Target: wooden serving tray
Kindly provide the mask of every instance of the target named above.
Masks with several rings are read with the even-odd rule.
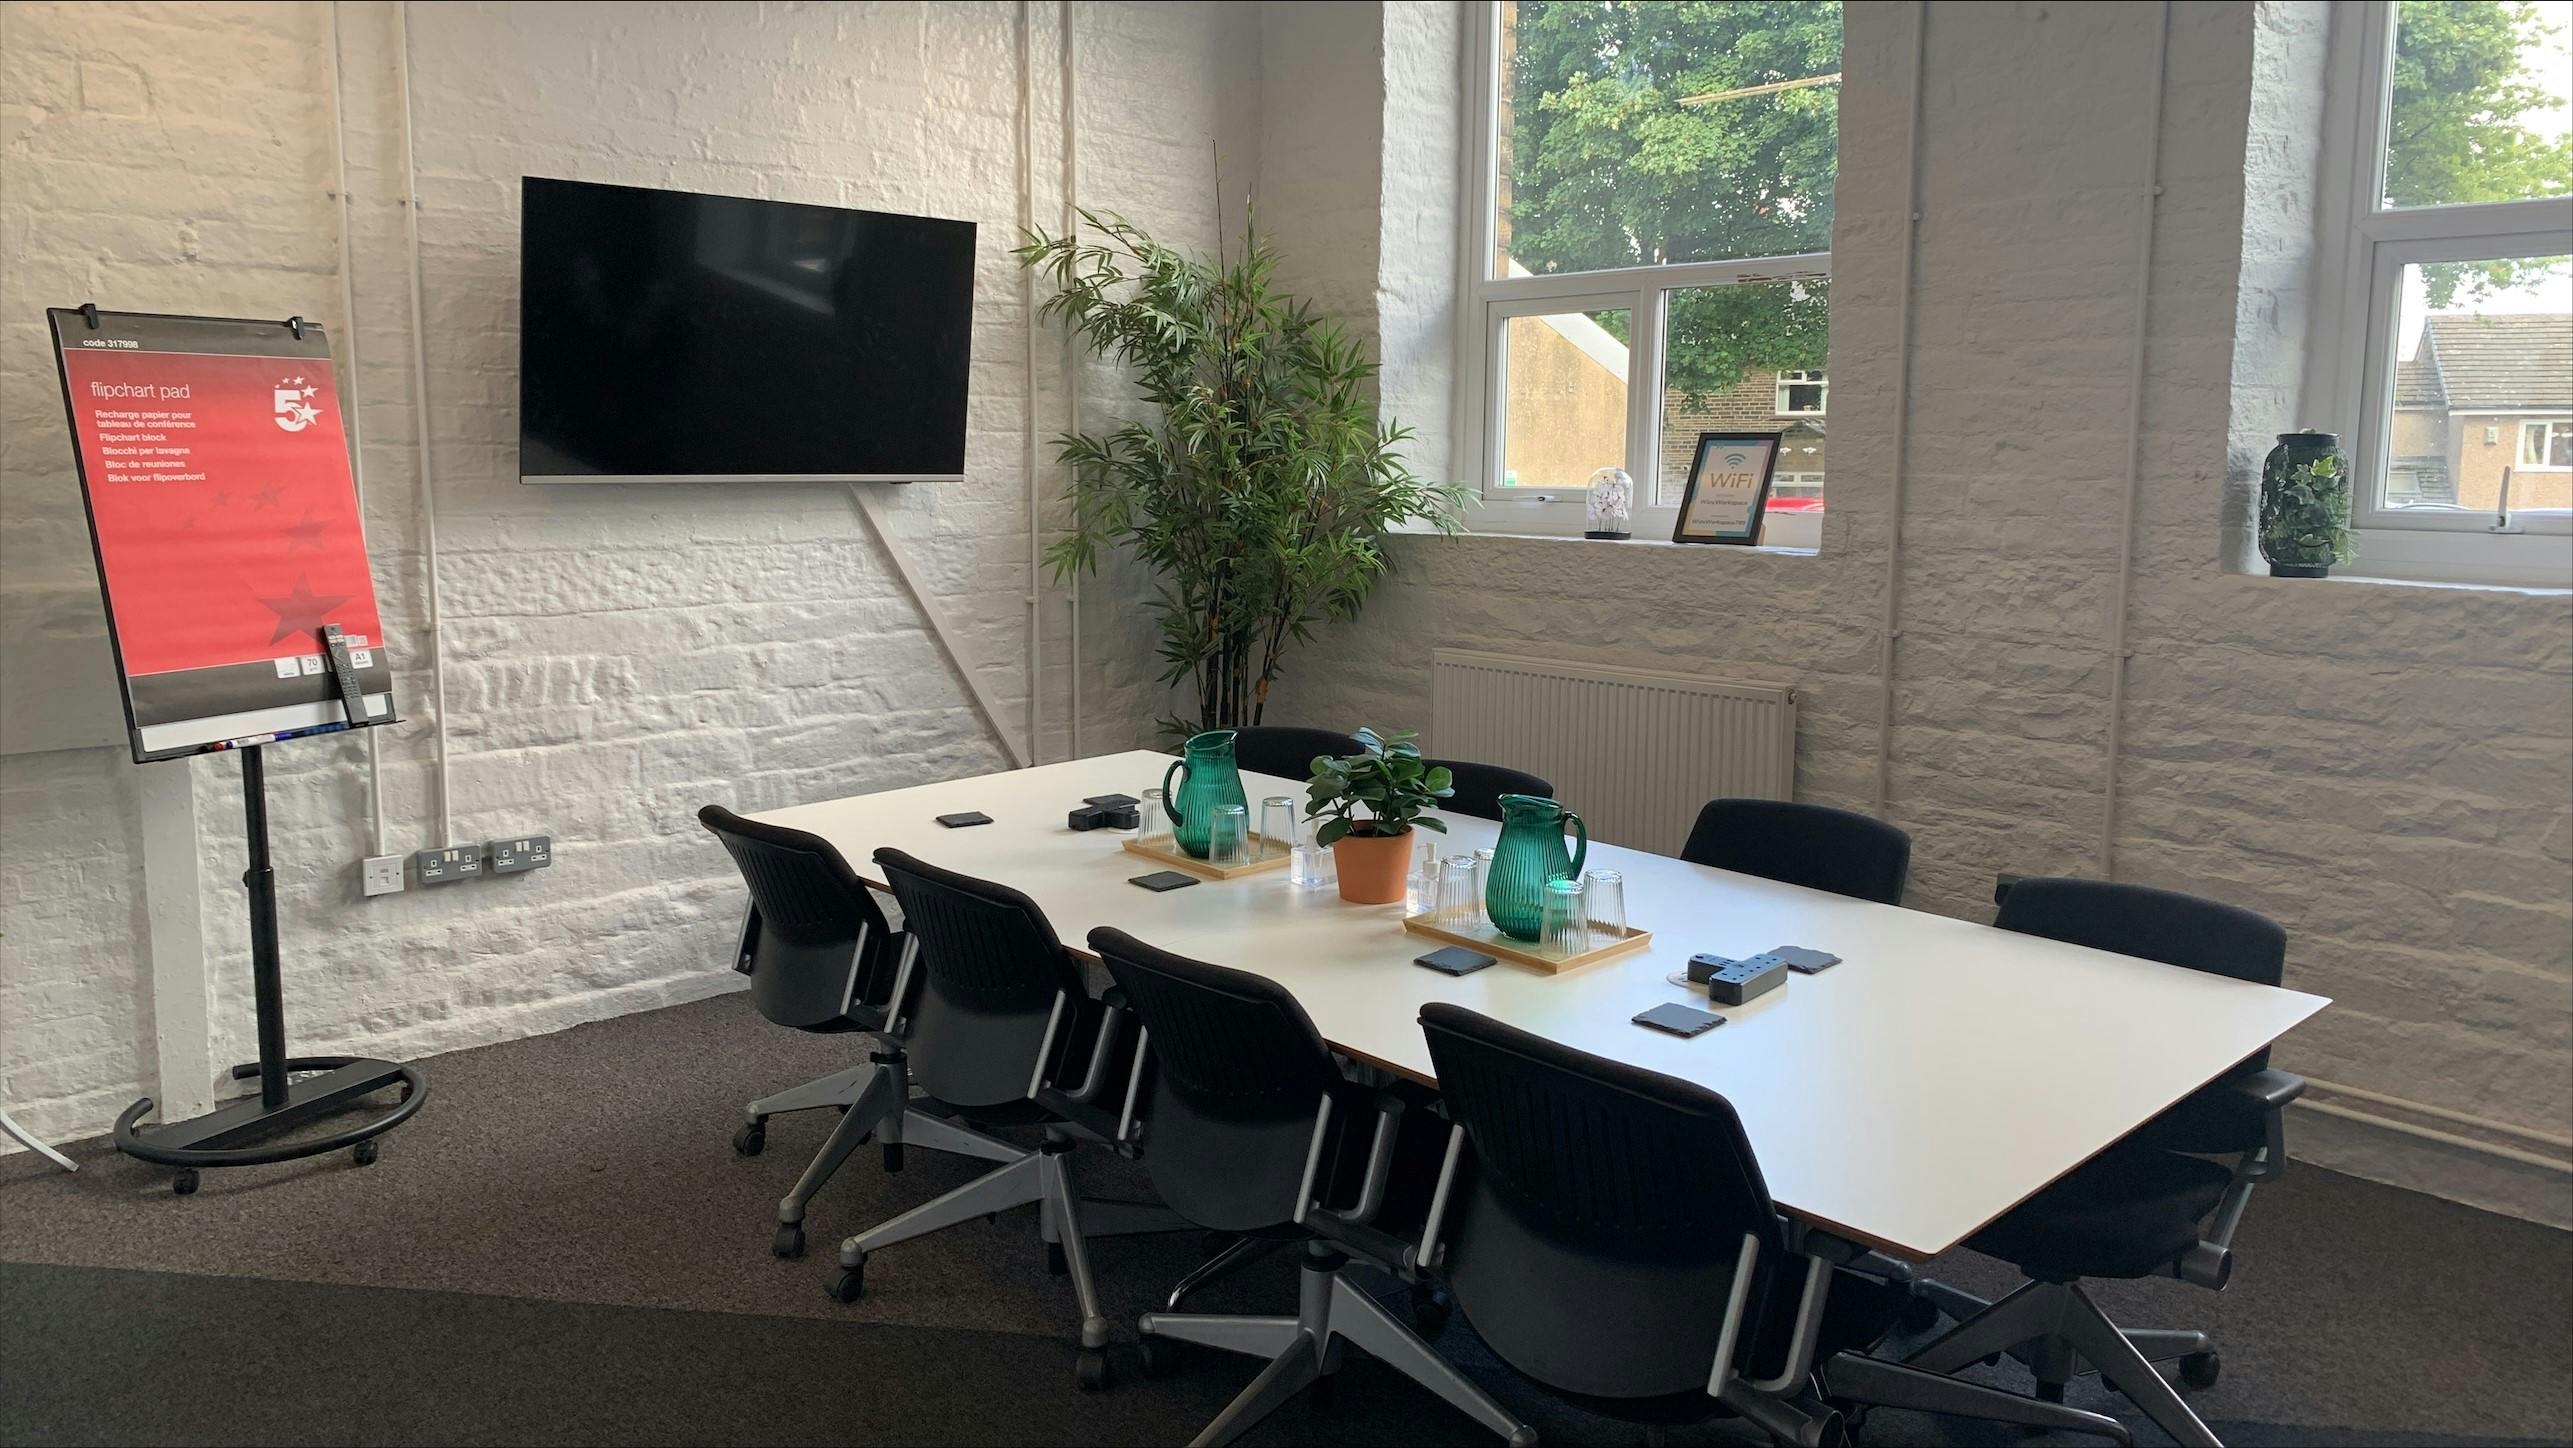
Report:
[[[1289,864],[1290,852],[1281,850],[1273,854],[1265,853],[1266,840],[1254,831],[1249,837],[1254,856],[1247,862],[1233,866],[1221,866],[1188,855],[1172,840],[1149,845],[1137,839],[1129,838],[1122,843],[1124,849],[1164,865],[1214,880],[1227,880],[1280,868]]]
[[[1428,916],[1408,916],[1403,922],[1405,930],[1450,944],[1460,945],[1527,967],[1549,973],[1559,973],[1637,951],[1650,945],[1650,932],[1630,927],[1624,938],[1569,956],[1550,953],[1538,944],[1520,941],[1502,934],[1486,917],[1464,922],[1434,923]]]

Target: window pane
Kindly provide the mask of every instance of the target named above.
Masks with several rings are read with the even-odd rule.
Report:
[[[1626,467],[1629,311],[1624,308],[1507,318],[1502,337],[1502,486],[1585,489],[1591,474],[1602,467]]]
[[[2512,469],[2510,501],[2513,511],[2573,508],[2573,263],[2559,256],[2406,266],[2395,330],[2394,403],[2380,506],[2390,509],[2493,513],[2500,505],[2504,468]]]
[[[2433,0],[2403,0],[2396,13],[2382,204],[2390,208],[2524,200],[2566,195],[2573,182],[2573,2],[2546,0],[2536,3],[2437,3]]]
[[[1814,277],[1774,283],[1675,289],[1669,293],[1657,503],[1675,507],[1683,496],[1698,434],[1707,431],[1777,431],[1785,434],[1773,481],[1773,507],[1790,512],[1821,512],[1828,380],[1822,368],[1827,348],[1828,278]]]
[[[1518,0],[1501,5],[1494,276],[1575,272],[1636,265],[1820,252],[1830,247],[1841,48],[1840,5],[1809,0],[1675,4],[1654,0]]]

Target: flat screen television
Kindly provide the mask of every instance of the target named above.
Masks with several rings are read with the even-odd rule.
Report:
[[[530,177],[521,186],[520,474],[525,483],[724,481],[936,481],[963,476],[976,237],[974,223],[822,206]]]

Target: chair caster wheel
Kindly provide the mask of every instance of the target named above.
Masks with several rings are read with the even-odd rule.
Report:
[[[1076,1379],[1082,1392],[1100,1392],[1109,1385],[1110,1375],[1107,1355],[1104,1348],[1085,1348],[1080,1351],[1076,1366]]]
[[[361,1167],[372,1165],[379,1159],[380,1147],[377,1141],[370,1139],[355,1144],[352,1148],[351,1154],[354,1164]]]
[[[827,1283],[826,1292],[835,1301],[845,1304],[858,1300],[863,1290],[863,1262],[856,1266],[843,1266]]]
[[[1062,1243],[1047,1243],[1047,1267],[1050,1274],[1060,1276],[1068,1274],[1068,1262]]]
[[[1453,1314],[1453,1298],[1445,1289],[1425,1282],[1413,1284],[1410,1293],[1410,1311],[1415,1328],[1423,1338],[1435,1338],[1445,1327]]]
[[[2034,1385],[2033,1396],[2040,1401],[2056,1404],[2063,1404],[2066,1396],[2066,1383],[2050,1383],[2041,1381]]]
[[[1901,1326],[1910,1331],[1921,1332],[1936,1326],[1942,1315],[1935,1301],[1926,1296],[1915,1295],[1907,1297],[1899,1312],[1898,1319]]]
[[[1317,1410],[1329,1410],[1336,1399],[1336,1375],[1325,1375],[1316,1378],[1306,1390],[1307,1400]]]
[[[805,1237],[800,1223],[779,1223],[773,1236],[772,1247],[773,1256],[783,1259],[801,1258],[805,1250]]]
[[[746,1124],[737,1130],[732,1139],[733,1149],[741,1156],[757,1156],[762,1152],[765,1142],[765,1131],[764,1122],[755,1121]]]
[[[904,1166],[903,1144],[897,1142],[883,1145],[883,1169],[888,1173],[900,1173]]]
[[[1138,1354],[1142,1375],[1148,1379],[1156,1379],[1167,1375],[1177,1367],[1177,1345],[1170,1341],[1146,1335],[1138,1341]]]
[[[2187,1354],[2179,1359],[2179,1374],[2184,1384],[2191,1388],[2202,1390],[2213,1388],[2219,1380],[2221,1372],[2221,1358],[2217,1352],[2210,1350]]]
[[[171,1187],[174,1194],[182,1196],[194,1194],[200,1185],[200,1172],[194,1168],[180,1168],[173,1175]]]

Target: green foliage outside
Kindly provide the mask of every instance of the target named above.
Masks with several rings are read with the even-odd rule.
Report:
[[[1276,257],[1252,231],[1232,259],[1189,256],[1160,244],[1121,217],[1083,212],[1082,240],[1033,232],[1013,253],[1053,287],[1039,315],[1066,323],[1090,350],[1124,364],[1153,413],[1102,432],[1059,436],[1058,457],[1072,468],[1072,530],[1047,550],[1057,578],[1094,569],[1102,548],[1124,545],[1157,575],[1157,593],[1147,607],[1158,623],[1165,682],[1193,684],[1196,718],[1161,721],[1173,735],[1258,723],[1287,646],[1326,621],[1350,618],[1389,564],[1381,543],[1388,529],[1415,519],[1454,532],[1464,489],[1414,478],[1397,451],[1410,432],[1379,417],[1366,385],[1378,369],[1340,327],[1273,286]]]
[[[1830,248],[1840,85],[1818,84],[1683,107],[1683,98],[1832,74],[1841,68],[1841,6],[1812,0],[1519,0],[1505,85],[1511,108],[1503,156],[1509,255],[1533,273],[1571,272],[1663,262],[1789,255]],[[2400,6],[2387,195],[2397,206],[2561,196],[2573,189],[2573,137],[2545,134],[2524,122],[2554,100],[2520,65],[2524,47],[2552,31],[2530,5],[2479,0],[2407,0]],[[1671,299],[1668,381],[1696,401],[1735,385],[1748,370],[1825,367],[1828,287],[1783,284],[1686,290]],[[2427,267],[2434,309],[2527,282],[2543,265],[2501,260]]]
[[[1418,748],[1416,730],[1385,733],[1362,727],[1355,735],[1363,747],[1361,754],[1339,758],[1318,755],[1312,762],[1305,816],[1324,821],[1316,831],[1316,843],[1327,847],[1350,834],[1373,837],[1404,834],[1413,825],[1445,834],[1445,822],[1425,814],[1453,794],[1451,770],[1426,764]],[[1368,814],[1361,818],[1352,812],[1363,805]]]

